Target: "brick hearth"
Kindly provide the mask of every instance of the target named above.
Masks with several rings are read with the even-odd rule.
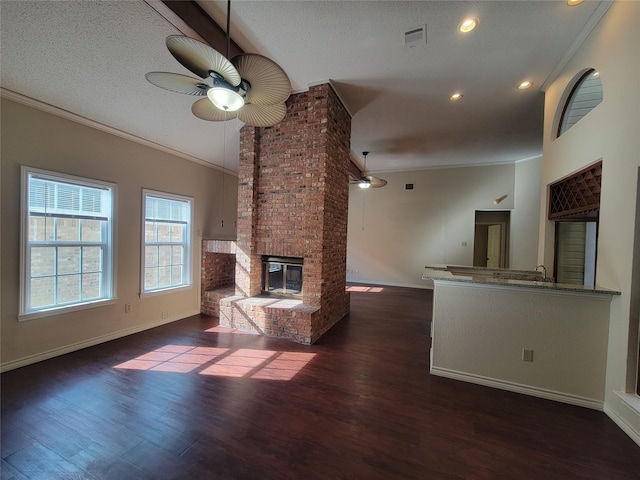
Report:
[[[279,337],[306,344],[312,343],[349,312],[349,295],[346,291],[346,247],[351,118],[329,83],[310,87],[308,92],[292,95],[287,102],[287,116],[280,124],[269,128],[243,127],[240,134],[237,241],[236,245],[235,296],[220,300],[220,325]],[[261,296],[262,255],[304,258],[302,300],[285,300]]]

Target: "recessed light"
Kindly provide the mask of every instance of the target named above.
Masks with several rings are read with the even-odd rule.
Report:
[[[532,86],[532,82],[528,81],[524,81],[518,85],[518,89],[523,90],[530,88]]]
[[[570,6],[574,6],[583,3],[584,0],[567,0],[567,5]]]
[[[452,101],[456,101],[460,100],[463,96],[461,93],[457,92],[455,92],[450,96],[450,100]]]
[[[479,20],[475,17],[471,17],[464,20],[459,24],[458,28],[460,32],[465,33],[471,32],[478,24]]]

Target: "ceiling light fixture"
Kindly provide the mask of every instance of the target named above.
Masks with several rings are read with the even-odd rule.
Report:
[[[523,82],[519,84],[517,88],[521,90],[529,89],[533,84],[529,81],[523,81]]]
[[[570,6],[575,6],[579,4],[583,3],[584,0],[567,0],[567,5]]]
[[[463,95],[457,91],[450,96],[450,100],[453,101],[457,101],[461,99],[462,99]]]
[[[475,28],[478,24],[479,20],[475,17],[471,17],[464,20],[459,24],[458,29],[460,32],[464,33],[468,33],[475,29]]]
[[[225,111],[237,111],[245,105],[245,102],[242,96],[238,93],[226,87],[212,87],[207,92],[207,96],[212,103],[219,109]]]

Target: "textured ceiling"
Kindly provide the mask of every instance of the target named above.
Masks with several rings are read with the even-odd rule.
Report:
[[[543,87],[593,27],[610,3],[591,0],[570,8],[565,1],[265,1],[232,1],[231,36],[246,51],[266,55],[281,65],[291,78],[294,91],[305,91],[310,84],[331,80],[352,114],[352,153],[361,162],[363,149],[371,152],[366,163],[372,172],[422,169],[431,167],[512,162],[542,155]],[[164,38],[180,32],[143,1],[0,1],[1,28],[1,87],[210,163],[236,169],[239,120],[215,124],[194,118],[189,109],[195,98],[160,90],[147,82],[143,75],[151,70],[190,74],[166,50]],[[427,24],[427,46],[408,48],[403,46],[403,32]],[[226,2],[199,1],[202,7],[223,27],[226,22]],[[479,28],[465,37],[455,27],[468,14],[480,18]],[[522,79],[531,79],[535,87],[523,92],[514,88]],[[447,98],[456,89],[465,94],[461,102],[452,103]]]

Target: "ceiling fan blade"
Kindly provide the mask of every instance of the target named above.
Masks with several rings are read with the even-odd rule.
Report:
[[[287,75],[279,65],[266,57],[256,54],[239,54],[230,61],[234,64],[243,80],[247,80],[252,86],[247,93],[247,101],[256,105],[274,105],[280,103],[284,103],[290,95],[291,89],[290,81]]]
[[[192,106],[192,113],[197,117],[203,120],[210,121],[226,121],[237,117],[237,112],[223,111],[214,106],[208,98],[204,98],[195,102]]]
[[[239,119],[249,126],[260,127],[267,127],[276,125],[283,120],[286,115],[286,105],[282,103],[274,105],[255,105],[249,103],[236,112]]]
[[[156,86],[173,92],[197,96],[206,96],[210,86],[204,83],[199,79],[194,78],[178,74],[166,72],[148,72],[145,76],[149,82]]]
[[[180,35],[170,35],[166,40],[167,47],[173,56],[185,67],[195,74],[203,78],[208,78],[211,70],[221,75],[231,85],[236,86],[240,84],[241,78],[239,73],[229,60],[208,45],[188,37]]]
[[[387,185],[387,181],[383,179],[374,176],[368,175],[366,177],[369,181],[371,188],[378,188],[383,187]]]

